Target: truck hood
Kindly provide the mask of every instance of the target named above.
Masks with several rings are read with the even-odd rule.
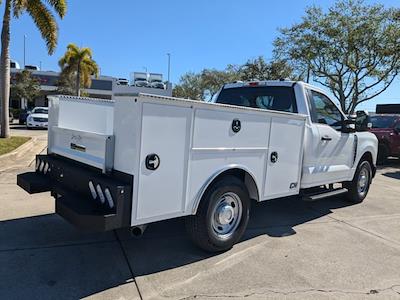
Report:
[[[36,118],[48,118],[48,114],[35,113],[28,115]]]

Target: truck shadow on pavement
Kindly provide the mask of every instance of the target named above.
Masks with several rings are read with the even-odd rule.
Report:
[[[185,233],[184,226],[184,221],[179,219],[151,224],[140,239],[130,238],[126,231],[119,232],[119,236],[123,244],[132,269],[136,276],[142,276],[176,268],[203,260],[219,254],[212,254],[202,251],[192,244]],[[257,237],[261,235],[267,235],[274,238],[283,238],[290,235],[296,234],[294,227],[300,224],[311,222],[323,222],[332,221],[331,219],[321,218],[330,214],[333,209],[341,208],[351,205],[347,202],[338,198],[333,198],[313,203],[308,203],[294,197],[272,200],[261,203],[252,203],[252,209],[248,228],[240,243]]]
[[[386,163],[377,167],[377,169],[381,171],[382,175],[387,177],[400,180],[400,159],[396,159],[392,158],[393,159],[388,159]],[[397,169],[398,170],[393,170],[393,169]]]
[[[111,288],[114,293],[131,295],[137,291],[132,278],[190,265],[221,254],[212,254],[204,252],[192,244],[184,231],[184,219],[175,219],[151,224],[141,238],[133,238],[127,230],[97,234],[81,233],[54,214],[0,221],[0,299],[22,299],[26,298],[57,299],[81,298],[102,292],[109,293]],[[319,218],[330,214],[332,209],[348,206],[347,202],[337,198],[326,199],[320,202],[308,203],[293,197],[274,200],[261,203],[253,203],[252,211],[248,229],[240,243],[261,235],[266,235],[276,238],[295,234],[294,226],[308,222],[325,222]]]

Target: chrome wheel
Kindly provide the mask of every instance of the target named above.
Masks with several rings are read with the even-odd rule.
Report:
[[[211,224],[214,232],[220,239],[226,239],[230,237],[235,231],[239,225],[242,215],[242,204],[239,196],[232,192],[227,192],[220,197],[213,208],[211,216],[212,216]]]
[[[368,190],[369,186],[370,179],[370,175],[369,171],[365,168],[362,168],[359,174],[357,184],[357,190],[360,196],[364,196]]]

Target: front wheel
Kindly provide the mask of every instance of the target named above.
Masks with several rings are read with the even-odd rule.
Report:
[[[241,180],[233,176],[228,176],[212,184],[207,190],[202,198],[196,215],[187,217],[186,220],[186,228],[190,237],[196,245],[207,251],[214,252],[224,251],[230,249],[242,236],[246,228],[249,219],[250,201],[247,189]]]
[[[352,181],[344,184],[344,186],[349,190],[347,195],[347,199],[351,202],[356,203],[361,203],[367,196],[372,178],[372,170],[371,166],[369,162],[365,160],[365,161],[360,162],[358,166],[354,177]]]

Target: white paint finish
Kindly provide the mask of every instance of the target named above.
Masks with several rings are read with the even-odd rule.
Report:
[[[54,153],[98,168],[104,171],[106,171],[107,156],[113,154],[107,153],[107,143],[112,143],[113,136],[111,136],[93,133],[62,128],[53,125],[51,129],[52,142],[49,146],[49,153]],[[84,151],[73,149],[72,144],[74,144],[84,148]]]
[[[58,126],[64,128],[95,133],[113,135],[114,102],[109,100],[102,100],[86,98],[80,98],[64,96],[60,96],[59,107]]]
[[[114,167],[116,170],[130,174],[134,174],[135,169],[139,169],[137,167],[139,159],[140,149],[141,117],[140,116],[141,112],[139,103],[133,100],[138,98],[126,97],[118,97],[115,99],[114,114],[114,123],[115,147],[115,151],[118,155],[114,155]],[[135,183],[133,187],[137,187]],[[135,182],[136,178],[134,178]]]
[[[188,157],[188,144],[190,133],[190,127],[191,109],[189,108],[148,103],[143,103],[142,120],[142,136],[140,162],[139,179],[138,202],[136,215],[138,219],[145,219],[163,216],[167,214],[179,213],[184,214],[184,206],[186,186],[186,172]],[[145,165],[146,156],[152,153],[157,154],[160,158],[160,165],[157,170],[153,171],[147,169]]]
[[[191,167],[189,174],[189,193],[186,206],[186,211],[191,213],[192,212],[197,199],[200,197],[199,192],[203,190],[203,186],[207,183],[209,183],[209,179],[223,171],[234,168],[243,169],[252,175],[260,191],[263,185],[263,181],[265,169],[266,151],[264,150],[244,152],[231,151],[200,152],[192,152],[190,165]]]
[[[310,133],[311,137],[311,142],[307,146],[307,150],[305,162],[303,166],[302,188],[324,184],[338,182],[350,179],[351,169],[353,167],[354,149],[354,133],[343,133],[334,129],[331,126],[323,124],[313,124],[312,129]],[[323,136],[333,139],[329,141],[322,141]]]
[[[193,144],[193,148],[242,148],[263,147],[267,147],[268,141],[268,136],[270,120],[269,116],[265,115],[254,115],[242,113],[236,113],[218,110],[206,109],[196,109],[195,114],[195,118]],[[234,119],[240,120],[241,124],[241,130],[235,134],[231,127]]]
[[[287,118],[273,117],[271,121],[271,127],[269,143],[269,151],[266,163],[267,167],[264,192],[263,195],[264,199],[270,199],[285,196],[297,194],[300,186],[300,177],[303,149],[304,121],[296,120],[292,120]],[[278,159],[275,163],[271,162],[271,155],[274,151],[278,154]],[[295,185],[291,188],[289,187]]]

